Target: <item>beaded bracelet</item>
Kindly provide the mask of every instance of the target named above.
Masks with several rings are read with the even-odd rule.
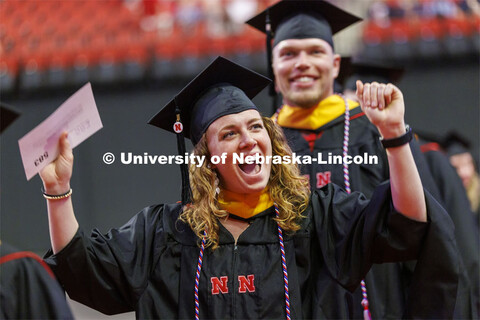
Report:
[[[71,196],[73,192],[74,191],[70,188],[66,193],[58,195],[52,195],[45,193],[45,192],[42,188],[41,190],[43,195],[45,199],[52,200],[59,200],[67,198]]]

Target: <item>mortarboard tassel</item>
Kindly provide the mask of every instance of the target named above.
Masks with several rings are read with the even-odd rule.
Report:
[[[175,99],[176,108],[175,106],[176,121],[174,125],[174,131],[176,131],[178,155],[184,156],[186,152],[185,139],[184,140],[183,126],[180,115],[180,109],[176,100]],[[180,165],[182,183],[181,200],[183,206],[191,202],[191,190],[189,180],[189,173],[187,164],[185,162]]]
[[[266,43],[267,65],[267,69],[269,79],[274,79],[273,69],[272,64],[272,41],[273,37],[270,18],[269,12],[267,9],[265,27],[266,31]],[[272,112],[275,112],[277,108],[277,94],[275,90],[275,86],[273,80],[269,86],[269,95],[272,99]]]

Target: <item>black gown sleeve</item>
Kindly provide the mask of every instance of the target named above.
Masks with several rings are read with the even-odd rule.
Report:
[[[154,206],[146,208],[135,216],[126,224],[118,229],[113,229],[104,235],[94,229],[89,237],[84,235],[83,231],[79,229],[69,244],[57,254],[47,253],[45,259],[57,276],[71,298],[90,307],[106,314],[114,314],[133,311],[138,300],[147,286],[150,273],[155,266],[166,244],[166,237],[163,231],[163,206]]]
[[[455,236],[460,255],[459,267],[464,274],[457,298],[458,302],[456,308],[456,318],[480,318],[480,243],[480,236],[474,220],[474,215],[471,209],[463,184],[456,171],[451,165],[445,155],[438,151],[429,151],[424,154],[440,192],[440,198],[455,226]]]
[[[20,251],[4,243],[0,245],[1,256],[0,261],[0,319],[73,319],[73,316],[67,303],[64,292],[49,267],[43,263],[40,257],[31,252],[24,251]]]
[[[425,190],[425,196],[427,208],[427,223],[414,221],[395,211],[392,204],[389,184],[385,183],[377,187],[369,203],[361,194],[355,193],[348,195],[338,187],[330,186],[321,190],[317,199],[313,198],[315,225],[324,260],[331,274],[343,286],[352,291],[356,288],[373,263],[377,263],[417,259],[417,263],[413,275],[407,303],[411,305],[418,299],[423,299],[426,303],[419,304],[421,309],[406,308],[410,312],[404,316],[410,318],[413,314],[418,318],[441,319],[451,318],[454,312],[459,272],[457,263],[459,258],[452,221],[441,205]]]
[[[345,287],[350,290],[354,290],[373,263],[377,263],[409,260],[417,258],[420,248],[420,244],[428,224],[411,220],[394,210],[390,195],[390,184],[383,183],[375,191],[370,201],[357,191],[349,195],[338,186],[331,184],[319,190],[316,197],[312,197],[312,201],[316,230],[324,260],[333,276]]]

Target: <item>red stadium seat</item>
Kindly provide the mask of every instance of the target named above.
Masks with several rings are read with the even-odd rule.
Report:
[[[444,36],[446,32],[444,26],[439,18],[424,18],[419,21],[419,30],[418,52],[421,57],[428,59],[433,58],[437,58],[441,56],[443,52],[442,44]]]
[[[383,58],[387,53],[389,39],[388,36],[387,29],[379,25],[372,21],[370,21],[365,24],[362,35],[363,47],[363,54],[367,57],[371,59],[376,59]]]
[[[471,23],[464,17],[455,18],[447,19],[444,20],[446,32],[444,39],[444,43],[446,51],[448,52],[450,56],[460,56],[465,55],[471,53],[474,49],[472,45],[471,38],[473,33],[473,29]]]

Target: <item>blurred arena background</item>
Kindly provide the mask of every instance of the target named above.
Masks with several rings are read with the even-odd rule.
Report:
[[[175,139],[168,134],[147,125],[147,120],[196,74],[217,56],[221,55],[266,75],[265,39],[261,33],[243,23],[276,0],[0,0],[0,100],[18,108],[23,115],[0,136],[0,169],[1,187],[0,238],[20,248],[43,254],[49,247],[48,225],[45,201],[40,192],[41,182],[38,176],[26,182],[17,141],[47,117],[72,94],[87,82],[91,82],[104,128],[74,150],[73,200],[79,222],[87,233],[94,226],[105,232],[111,227],[120,226],[145,206],[156,203],[178,201],[180,194],[180,172],[176,165],[124,165],[119,162],[121,153],[167,155],[176,153]],[[479,69],[480,37],[480,2],[476,0],[330,0],[339,6],[364,18],[363,22],[354,25],[333,38],[337,52],[345,57],[356,55],[389,62],[405,69],[404,75],[398,84],[406,96],[407,122],[417,130],[437,138],[454,129],[469,138],[475,156],[479,153],[480,74]],[[109,318],[77,304],[72,304],[78,319]],[[263,92],[254,100],[267,115],[271,114],[268,92]],[[103,164],[102,157],[105,152],[112,152],[118,160],[112,165]],[[134,319],[133,313],[112,317]]]
[[[215,56],[222,55],[259,70],[264,69],[264,38],[262,34],[243,24],[246,20],[275,1],[269,0],[34,0],[1,0],[0,5],[0,34],[2,58],[0,68],[2,95],[20,97],[26,93],[77,87],[90,80],[95,86],[170,80],[174,78],[188,78],[198,72]],[[340,34],[336,40],[336,50],[343,55],[358,53],[371,58],[390,59],[404,64],[421,60],[461,60],[479,53],[479,32],[480,24],[478,0],[330,0],[342,7],[365,18],[363,22]]]

